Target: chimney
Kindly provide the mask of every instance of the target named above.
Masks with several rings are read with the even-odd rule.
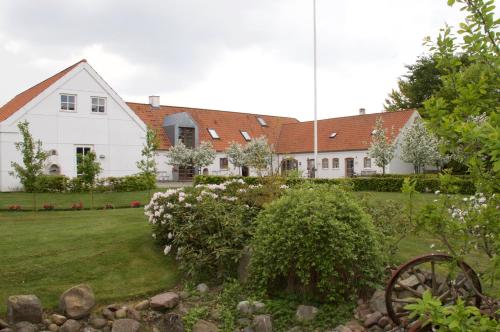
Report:
[[[359,115],[365,115],[365,110],[366,112],[365,108],[359,108]]]
[[[149,96],[149,103],[152,107],[156,108],[160,107],[160,96]]]

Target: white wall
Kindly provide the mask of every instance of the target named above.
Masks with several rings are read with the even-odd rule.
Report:
[[[95,151],[103,169],[101,176],[118,176],[129,175],[137,172],[136,163],[141,157],[140,153],[145,135],[145,126],[123,102],[92,69],[88,64],[83,63],[12,116],[0,124],[0,190],[5,191],[20,189],[19,180],[8,174],[11,169],[10,162],[14,161],[21,162],[20,153],[15,150],[14,142],[20,141],[17,125],[19,121],[27,120],[30,124],[30,131],[35,139],[40,139],[45,150],[57,150],[57,156],[50,157],[49,161],[60,166],[61,174],[71,177],[76,176],[76,146],[90,146]],[[61,93],[76,94],[76,112],[60,112],[60,97]],[[91,96],[106,97],[106,114],[101,114],[91,112]]]

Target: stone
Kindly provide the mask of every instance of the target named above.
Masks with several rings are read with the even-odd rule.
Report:
[[[113,312],[115,312],[123,307],[122,305],[115,303],[113,304],[107,305],[106,308],[107,308]]]
[[[385,316],[381,317],[378,321],[377,325],[378,325],[383,328],[384,328],[391,323],[391,321],[389,317]]]
[[[352,330],[350,328],[343,325],[340,325],[336,327],[330,332],[352,332]]]
[[[115,312],[115,315],[116,319],[120,319],[127,318],[127,308],[125,307],[123,307],[119,309]]]
[[[299,321],[309,321],[313,320],[316,316],[319,310],[316,307],[312,306],[303,305],[299,305],[296,312],[296,319]]]
[[[179,295],[173,292],[168,292],[160,294],[159,294],[151,298],[150,307],[155,310],[162,310],[174,308],[179,302]]]
[[[253,321],[253,325],[255,332],[270,332],[273,330],[272,325],[271,316],[269,315],[258,315],[254,317]]]
[[[247,326],[251,325],[252,322],[251,321],[249,318],[240,318],[237,320],[237,324],[241,326]]]
[[[380,318],[382,318],[383,315],[379,312],[375,312],[369,315],[368,315],[364,321],[364,326],[367,328],[371,327],[376,324],[377,324]]]
[[[80,322],[76,320],[73,319],[69,319],[60,327],[59,332],[78,332],[80,329],[82,327]]]
[[[370,307],[373,311],[377,311],[385,315],[387,315],[387,309],[385,299],[385,291],[383,290],[376,290],[369,301],[369,305]]]
[[[81,332],[99,332],[99,330],[97,330],[90,326],[85,326],[82,330],[81,328]]]
[[[141,329],[141,325],[138,321],[131,319],[126,318],[124,319],[119,319],[115,320],[112,327],[111,332],[137,332]]]
[[[5,321],[1,319],[0,320],[0,330],[7,328],[9,328],[10,325]]]
[[[257,301],[253,302],[252,301],[252,305],[254,312],[260,312],[264,311],[265,308],[265,304],[261,302]]]
[[[14,330],[11,330],[13,329],[7,327],[7,328],[0,329],[0,332],[14,332]]]
[[[367,308],[368,309],[358,309],[356,313],[358,319],[362,320],[366,319],[367,316],[373,312],[371,309]]]
[[[204,283],[199,283],[201,284],[198,284],[196,288],[198,292],[203,294],[208,292],[209,291],[209,287]]]
[[[404,279],[399,282],[400,284],[411,288],[419,284],[418,278],[414,275],[410,275],[409,277]],[[396,283],[395,289],[402,289],[403,287],[397,284]]]
[[[97,329],[101,329],[108,325],[108,321],[106,319],[97,317],[96,318],[92,318],[89,323],[90,323],[91,326]]]
[[[39,330],[37,326],[36,325],[26,321],[21,321],[23,322],[19,322],[14,325],[15,329],[16,332],[36,332]]]
[[[218,327],[214,324],[208,321],[202,320],[198,320],[194,326],[192,330],[192,332],[217,332],[219,331]]]
[[[246,283],[248,279],[249,273],[249,267],[251,256],[251,251],[249,246],[247,246],[242,250],[242,254],[238,263],[237,273],[238,275],[238,280],[242,283]]]
[[[64,322],[68,319],[65,316],[57,314],[52,314],[51,317],[51,321],[55,324],[60,326],[60,325],[64,324]]]
[[[104,308],[102,311],[103,318],[104,317],[108,320],[114,320],[115,316],[114,317],[114,312],[107,308]]]
[[[53,323],[48,326],[48,330],[52,332],[57,332],[59,330],[59,326],[57,324]]]
[[[139,301],[136,305],[135,303],[134,309],[139,311],[146,310],[149,308],[149,300],[144,300],[140,302]]]
[[[82,284],[73,287],[65,291],[60,297],[59,304],[61,311],[65,313],[67,317],[75,319],[79,319],[85,317],[89,315],[91,310],[95,304],[95,297],[93,291],[88,285]]]
[[[362,326],[361,326],[359,322],[355,320],[351,320],[345,324],[346,327],[350,329],[354,332],[364,332],[365,330],[366,329]]]
[[[127,308],[126,310],[126,314],[127,318],[133,319],[139,321],[141,320],[141,314],[136,310],[131,308]]]
[[[35,295],[16,295],[8,297],[7,302],[7,318],[8,322],[12,324],[20,322],[28,322],[32,323],[37,324],[42,322],[42,305],[40,299]]]
[[[237,308],[238,312],[242,315],[251,315],[253,312],[253,308],[250,302],[251,301],[242,301],[237,304]]]
[[[160,332],[182,332],[184,331],[184,327],[182,319],[178,314],[172,313],[168,313],[164,315],[163,315],[160,320],[156,322],[154,329],[156,329]]]

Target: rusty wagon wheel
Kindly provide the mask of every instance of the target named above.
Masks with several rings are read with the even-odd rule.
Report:
[[[422,298],[424,291],[429,290],[434,297],[438,297],[444,305],[455,303],[458,297],[463,299],[467,305],[471,305],[479,307],[481,303],[481,294],[482,290],[479,278],[472,268],[464,262],[458,262],[451,256],[444,254],[428,254],[411,260],[404,264],[394,273],[387,286],[386,291],[385,298],[388,314],[395,324],[404,327],[411,328],[420,324],[414,319],[409,319],[410,312],[403,307],[408,304],[415,303],[417,299]]]

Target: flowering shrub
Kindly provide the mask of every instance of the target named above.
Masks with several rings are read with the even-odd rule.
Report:
[[[83,203],[81,202],[77,203],[73,203],[71,207],[72,210],[82,210],[83,208]]]
[[[299,188],[288,191],[286,195],[270,204],[260,213],[255,222],[256,227],[251,244],[252,251],[251,264],[251,279],[260,290],[277,291],[285,284],[287,290],[337,302],[354,297],[367,290],[381,279],[383,265],[380,245],[371,218],[355,202],[355,198],[339,187],[326,185]]]
[[[21,210],[21,206],[17,204],[14,204],[9,206],[9,210],[14,211],[19,211]]]
[[[45,203],[44,205],[43,203],[43,209],[46,210],[53,210],[55,208],[54,204],[49,203]]]
[[[180,189],[172,189],[154,194],[149,204],[145,206],[145,213],[153,227],[153,237],[162,247],[165,255],[170,254],[176,257],[182,270],[188,275],[196,278],[201,277],[224,278],[234,274],[243,248],[250,237],[252,226],[252,221],[266,202],[273,199],[286,189],[277,183],[271,183],[266,186],[262,185],[246,185],[243,180],[232,180],[219,184],[197,185],[195,187]]]
[[[130,204],[131,207],[136,208],[141,207],[141,202],[137,201],[132,201]]]

